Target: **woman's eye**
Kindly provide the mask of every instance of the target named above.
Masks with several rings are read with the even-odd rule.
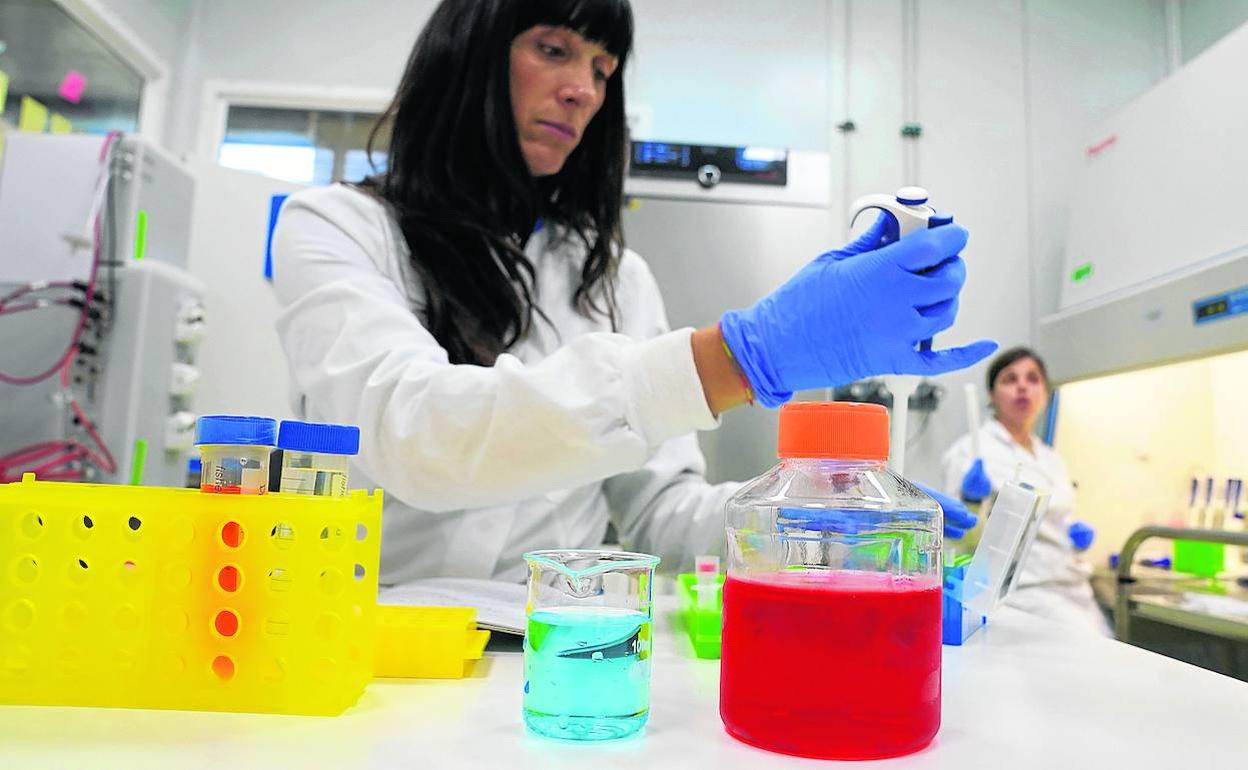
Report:
[[[561,56],[564,52],[563,49],[557,46],[539,42],[538,45],[539,50],[545,55],[553,58]]]
[[[601,82],[605,82],[610,78],[603,70],[595,69],[595,78]]]

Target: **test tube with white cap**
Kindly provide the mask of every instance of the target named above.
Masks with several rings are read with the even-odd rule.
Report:
[[[698,609],[705,611],[712,611],[717,610],[719,561],[718,557],[714,555],[702,555],[695,558],[695,571],[696,583],[694,587],[697,595]]]

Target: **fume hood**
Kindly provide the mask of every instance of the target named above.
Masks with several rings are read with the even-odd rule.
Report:
[[[1248,71],[1248,25],[1231,34],[1102,124],[1086,145],[1083,170],[1071,199],[1060,309],[1040,322],[1038,346],[1047,358],[1051,375],[1057,383],[1248,348],[1248,217],[1244,209],[1243,181],[1248,175],[1248,147],[1241,128],[1248,123],[1248,103],[1230,86],[1236,73]]]

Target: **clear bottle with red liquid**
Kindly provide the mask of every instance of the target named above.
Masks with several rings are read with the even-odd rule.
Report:
[[[778,446],[779,464],[741,489],[726,505],[727,578],[724,584],[720,714],[727,731],[738,739],[767,750],[799,756],[834,759],[874,759],[910,754],[928,745],[939,729],[941,678],[941,510],[931,497],[887,469],[889,431],[887,410],[872,404],[806,402],[788,404],[781,410]]]

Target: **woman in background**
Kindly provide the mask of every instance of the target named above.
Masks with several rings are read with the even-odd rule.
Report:
[[[1044,363],[1036,353],[1022,346],[1000,353],[990,364],[987,380],[994,416],[979,429],[980,458],[973,456],[973,441],[968,434],[955,443],[943,456],[945,491],[968,502],[981,502],[1008,481],[1021,481],[1049,494],[1048,509],[1022,569],[1016,586],[1007,603],[1060,623],[1086,627],[1108,636],[1109,628],[1095,601],[1088,580],[1090,569],[1076,557],[1070,535],[1076,497],[1064,460],[1033,433],[1038,418],[1048,402],[1049,386]]]

